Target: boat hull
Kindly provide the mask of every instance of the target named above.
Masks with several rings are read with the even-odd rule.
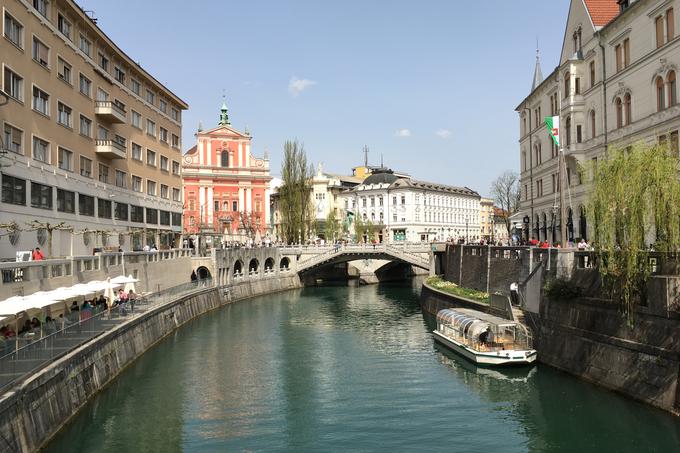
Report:
[[[454,352],[474,363],[481,366],[502,366],[525,365],[533,363],[536,359],[536,350],[506,350],[490,352],[482,352],[474,350],[452,339],[434,329],[433,334],[435,340],[447,347]]]

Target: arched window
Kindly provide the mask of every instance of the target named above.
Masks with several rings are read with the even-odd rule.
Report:
[[[656,90],[657,111],[662,111],[665,107],[665,103],[664,82],[661,77],[657,77],[655,82]]]
[[[617,97],[615,102],[616,106],[616,114],[617,128],[621,128],[623,125],[623,107],[621,98]]]
[[[228,150],[223,150],[221,154],[221,166],[224,167],[228,167],[229,163],[229,157]]]
[[[566,119],[565,133],[566,135],[566,146],[570,146],[571,142],[571,118],[569,115]]]
[[[591,110],[590,115],[590,122],[591,138],[595,138],[596,134],[596,115],[594,110]]]
[[[624,97],[625,122],[626,126],[632,123],[632,102],[630,93],[626,93]]]
[[[566,72],[564,76],[564,97],[566,97],[570,96],[571,78],[570,72]]]
[[[672,106],[676,105],[677,100],[676,91],[676,75],[674,71],[670,71],[667,77],[668,101],[668,107],[672,107]]]

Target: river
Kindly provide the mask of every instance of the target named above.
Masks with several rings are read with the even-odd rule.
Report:
[[[309,288],[239,302],[192,321],[146,353],[94,399],[48,444],[47,452],[152,452],[390,451],[503,452],[680,452],[680,419],[543,366],[502,372],[477,368],[433,345],[430,319],[425,320],[418,304],[418,281],[397,285]]]

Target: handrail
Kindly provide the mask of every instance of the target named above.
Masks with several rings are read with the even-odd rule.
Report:
[[[114,102],[110,101],[104,101],[96,100],[95,103],[95,107],[110,108],[111,108],[124,117],[126,113],[125,109]]]

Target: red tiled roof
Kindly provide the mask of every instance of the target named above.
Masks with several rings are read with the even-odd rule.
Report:
[[[585,3],[591,17],[593,23],[596,27],[605,26],[619,14],[619,6],[616,0],[585,0]]]

